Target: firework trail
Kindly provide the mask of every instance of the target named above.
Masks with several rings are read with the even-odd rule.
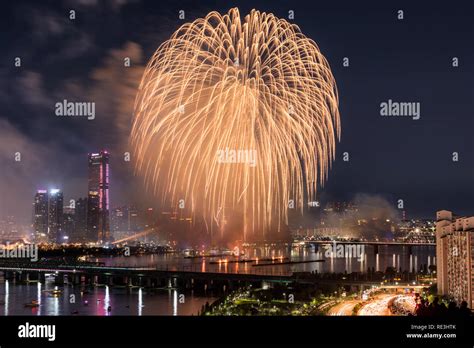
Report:
[[[211,225],[213,221],[223,230],[226,219],[237,211],[242,215],[244,233],[262,231],[287,223],[289,202],[293,201],[296,209],[303,211],[304,200],[314,200],[318,183],[323,185],[335,153],[336,138],[341,137],[336,84],[328,63],[314,42],[303,35],[298,27],[270,14],[253,10],[242,21],[238,9],[234,8],[224,15],[214,12],[209,13],[206,17],[184,25],[159,47],[149,62],[142,78],[135,104],[135,113],[131,137],[136,160],[136,171],[144,176],[147,187],[165,203],[174,206],[180,202],[195,215],[200,213]],[[249,154],[255,154],[253,163],[248,163]]]

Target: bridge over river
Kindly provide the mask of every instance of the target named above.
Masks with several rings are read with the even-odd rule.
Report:
[[[261,268],[257,267],[251,273],[225,272],[209,272],[197,271],[185,266],[181,267],[121,267],[76,263],[78,264],[66,264],[42,262],[28,262],[0,262],[0,272],[3,272],[4,278],[24,283],[37,282],[44,282],[47,276],[54,277],[54,281],[58,285],[70,284],[74,285],[95,286],[105,285],[123,287],[139,287],[162,288],[169,287],[195,289],[209,289],[225,287],[227,289],[250,285],[258,287],[275,284],[312,284],[317,287],[335,289],[346,288],[352,291],[357,291],[370,288],[374,285],[380,285],[380,282],[361,280],[356,280],[344,278],[332,279],[309,273],[296,273],[266,274]]]

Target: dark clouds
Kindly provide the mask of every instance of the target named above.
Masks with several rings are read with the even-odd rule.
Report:
[[[13,27],[17,29],[25,27],[25,31],[12,30],[11,35],[16,35],[16,39],[7,49],[10,68],[5,65],[0,68],[0,102],[3,111],[0,115],[0,190],[1,196],[0,215],[15,215],[22,221],[30,222],[33,195],[36,189],[56,187],[63,189],[66,200],[87,195],[87,153],[103,148],[109,149],[113,153],[112,161],[113,167],[112,178],[116,180],[112,190],[112,196],[117,204],[127,201],[128,184],[132,183],[129,163],[123,162],[123,153],[128,150],[128,137],[133,110],[135,92],[139,84],[145,61],[141,45],[133,41],[110,42],[110,47],[102,43],[101,33],[75,23],[68,18],[67,6],[51,6],[21,3],[18,7],[9,8],[10,13],[17,16],[22,14]],[[56,103],[64,100],[96,102],[96,119],[57,117],[54,112]],[[87,14],[95,19],[95,26],[102,20],[98,13],[109,10],[110,14],[117,14],[127,1],[114,1],[106,2],[82,1],[73,4],[78,17]],[[13,58],[19,56],[22,60],[22,67],[13,68]],[[21,155],[21,161],[15,162],[14,155],[18,151]],[[131,66],[124,66],[124,58],[129,58]]]
[[[357,2],[257,1],[242,1],[238,4],[244,14],[253,7],[284,17],[290,8],[295,11],[295,21],[305,34],[316,41],[331,65],[339,88],[343,139],[337,147],[337,158],[329,175],[329,180],[319,193],[327,200],[349,200],[360,192],[389,197],[388,202],[404,199],[408,215],[433,216],[435,209],[453,209],[463,214],[472,213],[474,165],[473,127],[474,71],[472,4],[449,5],[436,1],[416,3],[401,2],[396,5],[405,10],[406,21],[395,21],[395,5],[387,3],[374,6]],[[63,187],[66,199],[85,196],[87,183],[87,152],[107,147],[112,153],[112,194],[113,206],[131,200],[130,191],[139,195],[129,165],[121,160],[126,150],[135,92],[144,66],[155,49],[184,22],[177,19],[178,10],[185,9],[187,22],[212,10],[226,11],[237,3],[230,1],[130,1],[70,0],[64,1],[22,1],[3,3],[0,15],[0,42],[2,54],[0,60],[0,215],[14,213],[29,222],[34,189],[48,186]],[[388,99],[421,102],[421,120],[383,119],[379,116],[379,103]],[[96,102],[96,119],[59,118],[54,115],[54,103],[64,100]],[[455,71],[450,65],[452,56],[460,57],[460,67]],[[20,163],[13,162],[13,154],[16,150],[24,154]],[[450,158],[453,151],[460,151],[460,161],[454,164]],[[22,68],[13,67],[14,57],[22,57]],[[350,68],[342,68],[342,57],[350,57]],[[347,150],[350,154],[351,161],[343,163],[341,154]],[[70,8],[77,12],[73,22],[68,17]],[[131,67],[125,67],[122,60],[131,57]]]

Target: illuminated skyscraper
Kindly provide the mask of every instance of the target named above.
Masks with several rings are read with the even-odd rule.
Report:
[[[79,198],[75,203],[75,230],[72,239],[73,242],[85,242],[88,240],[87,235],[87,198]]]
[[[34,211],[33,224],[35,236],[36,240],[45,240],[48,234],[48,194],[47,190],[38,190],[34,198]]]
[[[113,208],[111,219],[112,228],[111,229],[114,233],[128,231],[128,211],[129,211],[127,206],[122,206],[124,207],[118,207],[114,209]]]
[[[109,205],[109,153],[104,150],[99,153],[91,153],[88,157],[89,162],[88,189],[87,218],[87,232],[89,241],[103,243],[110,240]]]
[[[67,205],[63,207],[63,222],[62,226],[63,236],[63,242],[65,243],[69,243],[73,241],[75,237],[76,226],[75,207],[70,205]]]
[[[469,307],[474,307],[474,216],[466,217],[455,216],[451,211],[442,210],[437,212],[436,233],[436,245],[437,251],[436,255],[437,271],[437,286],[439,294],[448,296],[457,302],[466,301]]]
[[[62,243],[64,242],[62,233],[63,213],[63,193],[58,189],[51,189],[49,193],[48,221],[48,231],[47,235],[50,242]]]
[[[135,233],[143,230],[143,226],[142,217],[137,207],[131,206],[130,205],[128,212],[128,230],[131,232],[135,232]]]

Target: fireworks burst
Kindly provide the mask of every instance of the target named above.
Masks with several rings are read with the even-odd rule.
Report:
[[[254,10],[242,20],[238,11],[235,7],[223,15],[212,11],[206,17],[184,25],[159,47],[149,62],[143,76],[135,104],[135,114],[131,137],[136,159],[136,171],[144,175],[147,186],[165,203],[175,206],[181,203],[194,214],[202,214],[206,222],[216,222],[223,232],[225,221],[236,212],[241,212],[245,234],[252,231],[264,231],[274,226],[287,223],[289,204],[294,201],[295,209],[303,210],[305,200],[314,200],[318,183],[322,185],[327,177],[330,164],[335,155],[336,136],[340,137],[340,125],[336,84],[328,64],[315,43],[303,35],[298,27],[274,16]],[[254,162],[250,163],[248,154],[255,154]]]

